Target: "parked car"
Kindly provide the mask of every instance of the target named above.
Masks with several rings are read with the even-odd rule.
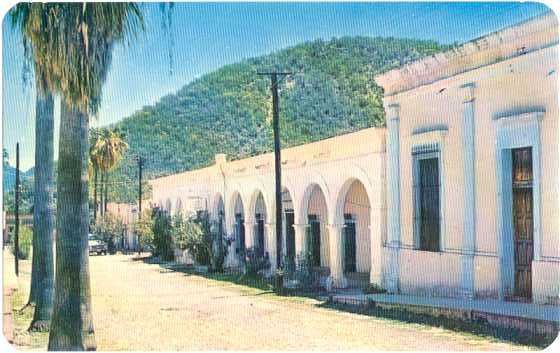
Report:
[[[89,234],[88,239],[89,254],[95,253],[98,255],[106,255],[108,250],[108,248],[107,243],[98,237],[92,234]]]

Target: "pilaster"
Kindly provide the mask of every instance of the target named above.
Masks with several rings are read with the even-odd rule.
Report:
[[[399,137],[400,107],[398,104],[390,104],[386,106],[388,132],[387,139],[387,218],[388,235],[387,233],[389,260],[389,267],[387,270],[387,281],[386,286],[388,291],[396,294],[399,290],[399,262],[400,232],[400,141]]]
[[[471,299],[474,298],[474,262],[476,223],[476,210],[475,206],[476,198],[476,171],[475,162],[476,158],[475,143],[475,99],[474,94],[475,87],[474,83],[469,83],[459,86],[463,94],[463,117],[462,121],[463,141],[464,181],[465,188],[464,193],[464,213],[462,254],[461,257],[461,295],[465,298]]]

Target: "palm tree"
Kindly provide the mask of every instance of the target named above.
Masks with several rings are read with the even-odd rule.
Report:
[[[100,132],[93,149],[94,153],[98,159],[98,165],[104,176],[104,194],[102,203],[102,213],[104,216],[107,209],[108,195],[108,183],[109,177],[108,172],[118,165],[129,145],[125,141],[125,137],[124,133],[117,129],[104,128]]]
[[[48,350],[91,350],[96,348],[92,316],[87,241],[89,222],[88,187],[88,161],[89,149],[88,128],[90,115],[94,115],[99,107],[102,88],[111,59],[113,45],[144,25],[139,7],[133,3],[53,3],[43,15],[47,20],[47,27],[43,29],[49,37],[45,44],[49,49],[47,57],[52,61],[52,73],[58,78],[56,90],[61,96],[61,123],[60,127],[57,190],[57,225],[55,294]]]
[[[49,58],[46,43],[49,39],[49,33],[45,32],[46,25],[46,15],[49,10],[49,5],[37,3],[20,3],[13,8],[10,13],[13,27],[21,31],[27,61],[32,62],[34,69],[36,97],[36,135],[33,222],[33,247],[31,289],[28,304],[36,303],[30,330],[48,330],[50,323],[53,307],[54,273],[53,241],[54,223],[54,200],[53,196],[54,184],[53,140],[54,136],[54,102],[52,93],[53,83],[57,78],[51,69],[52,62]]]
[[[90,131],[90,137],[89,146],[90,144],[89,156],[90,164],[89,162],[90,170],[89,174],[90,178],[93,173],[94,183],[93,189],[94,207],[94,223],[97,219],[98,201],[97,193],[98,189],[98,175],[99,167],[101,163],[101,157],[99,151],[95,147],[100,136],[100,130],[92,128]]]

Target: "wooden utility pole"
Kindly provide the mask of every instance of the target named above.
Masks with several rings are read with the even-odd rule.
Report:
[[[278,79],[292,74],[291,72],[258,72],[259,75],[265,75],[271,77],[271,88],[273,111],[273,117],[272,121],[274,138],[275,176],[275,206],[276,220],[275,224],[276,236],[276,240],[277,266],[280,267],[282,263],[281,259],[282,239],[282,206],[281,169],[281,149],[279,131],[279,108],[278,85]]]
[[[19,215],[20,182],[19,153],[19,143],[16,143],[16,153],[15,190],[15,217],[14,240],[15,256],[14,254],[15,260],[15,272],[16,276],[19,276]]]

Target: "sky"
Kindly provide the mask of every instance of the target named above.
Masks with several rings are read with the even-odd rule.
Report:
[[[119,121],[145,106],[156,103],[161,97],[175,92],[194,79],[228,64],[247,58],[262,55],[306,41],[356,35],[426,39],[448,44],[464,42],[546,12],[548,8],[542,4],[513,2],[485,3],[347,3],[178,3],[173,7],[171,33],[164,30],[162,13],[158,3],[142,4],[146,28],[130,46],[115,46],[112,64],[105,84],[99,113],[92,119],[91,126],[103,126]],[[23,171],[34,165],[34,87],[23,84],[23,51],[21,35],[12,29],[5,17],[2,24],[3,39],[2,51],[3,89],[2,121],[3,125],[3,145],[10,155],[10,164],[15,165],[15,143],[20,142],[20,161]],[[55,134],[58,135],[58,122],[59,104],[55,104]],[[55,152],[59,141],[55,136]],[[173,63],[169,59],[170,49]]]

